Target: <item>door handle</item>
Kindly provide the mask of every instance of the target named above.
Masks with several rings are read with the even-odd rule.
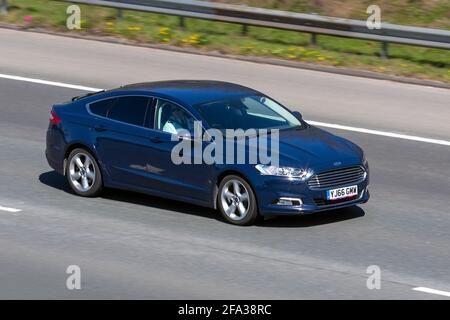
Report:
[[[158,137],[150,137],[149,140],[154,143],[159,143],[163,141]]]
[[[105,126],[101,125],[95,125],[94,128],[96,131],[101,132],[106,131],[107,129]]]

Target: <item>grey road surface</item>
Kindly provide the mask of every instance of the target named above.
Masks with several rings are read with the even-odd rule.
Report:
[[[9,73],[102,88],[108,88],[128,83],[172,79],[214,79],[235,82],[255,88],[276,98],[291,108],[301,110],[306,118],[328,122],[341,121],[340,124],[416,135],[433,138],[450,140],[450,127],[447,122],[450,117],[450,90],[412,85],[291,68],[160,50],[85,40],[60,37],[50,35],[0,29],[0,73]]]
[[[141,298],[308,299],[312,298],[389,299],[440,299],[446,297],[413,291],[418,286],[450,291],[450,168],[450,147],[339,130],[330,130],[360,144],[365,150],[371,166],[371,201],[363,206],[307,216],[272,219],[251,227],[236,227],[224,223],[213,210],[129,192],[107,190],[100,198],[86,199],[72,195],[63,178],[49,168],[44,158],[45,136],[50,105],[84,92],[70,89],[0,78],[0,205],[23,210],[15,213],[0,210],[0,298]],[[223,79],[254,87],[270,94],[293,108],[301,110],[306,118],[320,121],[450,140],[449,90],[410,85],[223,59],[0,29],[0,73],[99,87],[110,87],[129,82],[179,78]],[[81,266],[82,290],[66,290],[66,268],[70,265]],[[366,268],[377,264],[381,270],[381,290],[368,290]]]

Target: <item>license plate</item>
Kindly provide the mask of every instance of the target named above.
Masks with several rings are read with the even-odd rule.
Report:
[[[358,186],[354,185],[356,186],[351,186],[340,188],[329,190],[327,190],[326,195],[327,200],[334,200],[352,197],[358,194]]]

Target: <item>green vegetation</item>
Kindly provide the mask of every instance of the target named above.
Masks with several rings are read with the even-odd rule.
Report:
[[[219,2],[233,4],[245,4],[251,6],[273,9],[307,13],[314,13],[327,16],[363,20],[367,19],[366,9],[369,5],[376,4],[381,8],[383,21],[398,24],[419,26],[444,29],[450,29],[450,1],[446,0],[379,0],[375,1],[371,0],[212,0],[212,2]]]
[[[191,19],[185,19],[185,27],[181,28],[177,17],[130,11],[123,11],[121,19],[117,18],[117,10],[106,8],[81,5],[82,30],[67,30],[66,25],[66,9],[69,3],[41,0],[10,0],[10,9],[8,15],[0,17],[0,23],[10,23],[26,28],[44,28],[66,33],[87,34],[117,37],[140,43],[155,43],[186,47],[193,47],[203,51],[214,51],[242,55],[272,57],[317,64],[368,70],[390,74],[450,82],[450,51],[389,44],[389,59],[380,59],[380,43],[360,40],[323,36],[318,36],[316,46],[310,45],[310,34],[256,27],[249,27],[247,35],[242,35],[242,27],[238,25]],[[391,1],[386,7],[390,18],[389,22],[398,23],[407,23],[412,19],[420,25],[428,25],[450,29],[449,17],[450,5],[448,1],[426,1],[430,10],[416,21],[412,18],[416,13],[401,12],[406,3],[411,11],[421,13],[423,1],[415,0]],[[357,3],[351,0],[340,1],[322,1],[318,0],[304,1],[289,0],[279,1],[250,0],[241,2],[268,7],[276,7],[287,10],[299,10],[330,15],[329,11],[334,7],[343,10],[335,3]],[[364,19],[366,15],[365,10],[367,1],[358,1],[364,3],[348,7],[353,9],[339,16]],[[394,10],[396,2],[400,9]],[[383,8],[383,1],[379,1],[379,5]]]

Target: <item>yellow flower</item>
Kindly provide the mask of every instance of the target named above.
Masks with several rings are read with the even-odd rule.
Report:
[[[194,34],[190,36],[186,39],[183,39],[182,42],[186,43],[197,44],[199,43],[200,37],[198,34]]]
[[[324,61],[326,58],[322,56],[321,56],[317,58],[317,60],[322,61]]]
[[[193,34],[183,39],[182,38],[181,42],[187,44],[195,46],[200,46],[204,45],[208,43],[208,38],[205,36],[201,34]]]
[[[137,31],[141,30],[141,27],[137,27],[132,26],[128,27],[128,30],[133,31]]]
[[[288,54],[287,57],[291,59],[297,58],[296,57],[296,56],[292,54]]]
[[[170,31],[170,28],[166,27],[161,27],[159,30],[159,34],[162,35],[168,35]]]

